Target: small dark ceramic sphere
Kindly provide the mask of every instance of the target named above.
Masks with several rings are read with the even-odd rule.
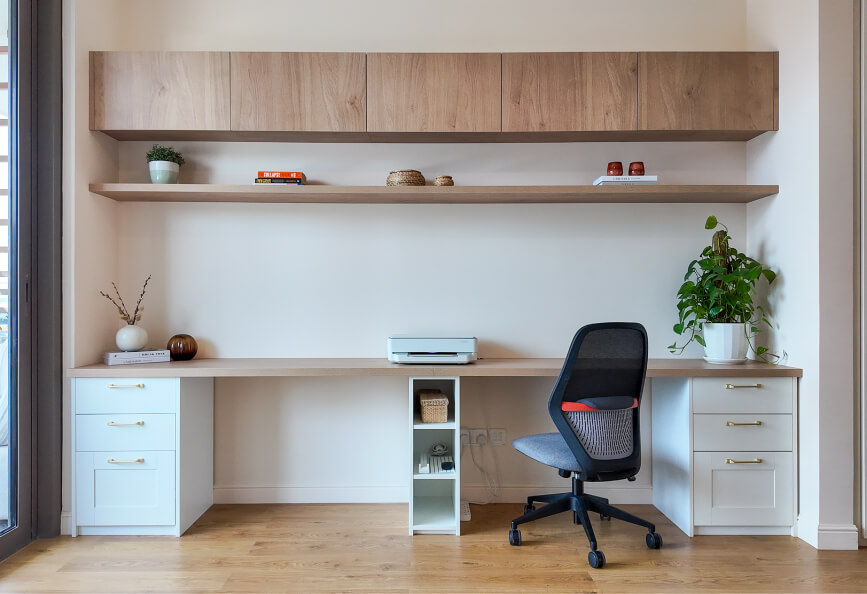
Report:
[[[197,352],[197,342],[191,335],[185,334],[177,334],[170,338],[166,347],[170,352],[170,358],[174,361],[183,361],[193,359]]]

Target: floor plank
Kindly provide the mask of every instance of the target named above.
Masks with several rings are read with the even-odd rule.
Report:
[[[521,505],[472,505],[473,521],[462,524],[462,536],[424,535],[411,537],[406,534],[407,507],[400,504],[320,505],[220,505],[212,507],[183,537],[64,537],[37,541],[0,565],[0,592],[510,592],[762,592],[867,592],[867,551],[817,551],[799,539],[777,536],[706,536],[689,539],[651,506],[622,506],[656,524],[665,541],[662,550],[646,549],[643,529],[616,521],[594,521],[594,529],[608,563],[602,571],[587,566],[588,546],[581,527],[573,525],[566,514],[522,526],[523,546],[508,546],[509,520],[521,513]]]

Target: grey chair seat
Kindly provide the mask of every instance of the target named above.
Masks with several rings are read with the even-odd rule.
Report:
[[[513,441],[512,446],[520,452],[533,459],[546,465],[559,469],[578,472],[582,470],[573,453],[560,433],[547,433],[545,434],[536,434],[522,437]]]

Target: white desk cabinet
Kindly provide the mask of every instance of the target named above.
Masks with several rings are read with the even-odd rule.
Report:
[[[653,504],[691,537],[696,534],[791,534],[795,526],[796,462],[796,414],[797,378],[703,378],[658,378],[653,380],[652,391]]]
[[[213,503],[213,378],[75,378],[72,387],[73,499],[72,534],[163,534],[179,536]]]

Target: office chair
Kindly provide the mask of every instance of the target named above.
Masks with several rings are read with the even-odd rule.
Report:
[[[548,411],[559,432],[526,436],[513,441],[513,447],[534,460],[558,469],[560,477],[572,478],[572,492],[528,497],[523,515],[510,522],[509,543],[514,546],[521,546],[520,524],[572,510],[574,524],[581,524],[590,542],[589,563],[592,568],[603,568],[606,557],[598,547],[588,513],[597,511],[602,519],[615,518],[647,528],[646,545],[657,550],[663,543],[653,524],[610,505],[607,499],[584,493],[584,482],[627,480],[634,481],[640,467],[639,407],[647,366],[647,336],[644,327],[636,323],[612,322],[583,326],[575,335],[556,383],[548,400]],[[537,510],[533,502],[547,503]]]

